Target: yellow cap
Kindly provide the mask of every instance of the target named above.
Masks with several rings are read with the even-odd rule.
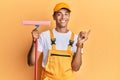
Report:
[[[69,5],[63,2],[56,4],[55,9],[54,7],[54,12],[56,12],[63,8],[68,9],[70,11],[71,11]]]

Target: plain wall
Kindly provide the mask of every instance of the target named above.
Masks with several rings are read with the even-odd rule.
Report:
[[[0,3],[0,80],[33,80],[34,78],[34,67],[29,67],[27,64],[27,55],[32,41],[31,32],[34,28],[34,26],[26,26],[22,24],[23,19],[24,20],[49,20],[53,23],[52,24],[51,26],[55,26],[55,23],[52,17],[53,9],[55,5],[56,4],[60,2],[65,2],[69,4],[71,8],[71,16],[70,21],[68,25],[68,28],[72,30],[74,33],[78,34],[81,30],[86,31],[91,30],[88,41],[85,42],[84,46],[83,63],[79,71],[75,73],[76,77],[76,80],[120,80],[120,27],[120,0],[67,0],[1,0]],[[41,27],[38,31],[43,31],[49,29],[49,27]],[[40,67],[41,59],[40,57],[39,64],[39,78],[40,76],[40,72],[41,68]]]

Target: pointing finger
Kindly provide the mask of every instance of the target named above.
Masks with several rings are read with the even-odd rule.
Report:
[[[90,30],[86,33],[88,34],[92,31]]]
[[[91,30],[90,29],[87,33],[87,36],[90,34]]]

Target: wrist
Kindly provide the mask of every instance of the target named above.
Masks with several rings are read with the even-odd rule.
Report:
[[[77,48],[76,53],[84,54],[83,53],[83,48]]]
[[[76,45],[78,49],[84,48],[83,47],[83,43],[77,43]]]
[[[33,38],[32,43],[36,43],[36,40],[34,39]]]

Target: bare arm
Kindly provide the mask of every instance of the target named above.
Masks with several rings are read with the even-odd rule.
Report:
[[[81,47],[77,47],[76,53],[74,54],[72,64],[72,68],[74,71],[78,71],[82,63],[82,53],[81,52],[82,48],[82,44]]]
[[[76,53],[74,55],[72,63],[72,68],[74,71],[78,71],[79,70],[82,63],[82,53],[81,52],[83,51],[81,51],[83,47],[83,43],[88,39],[88,36],[90,32],[90,30],[87,32],[80,32],[78,38],[77,45],[76,43],[77,48]]]
[[[29,66],[33,66],[35,63],[35,42],[32,42],[32,44],[27,57],[27,62]],[[38,60],[41,53],[42,52],[38,52],[38,59],[36,60]]]
[[[32,32],[32,35],[33,39],[32,44],[27,57],[27,62],[29,66],[33,66],[35,63],[35,47],[36,43],[35,45],[36,39],[40,38],[39,37],[39,33],[38,30],[34,29]],[[40,58],[39,57],[41,53],[42,52],[38,52],[38,58]],[[37,59],[37,60],[38,60],[38,59]]]

